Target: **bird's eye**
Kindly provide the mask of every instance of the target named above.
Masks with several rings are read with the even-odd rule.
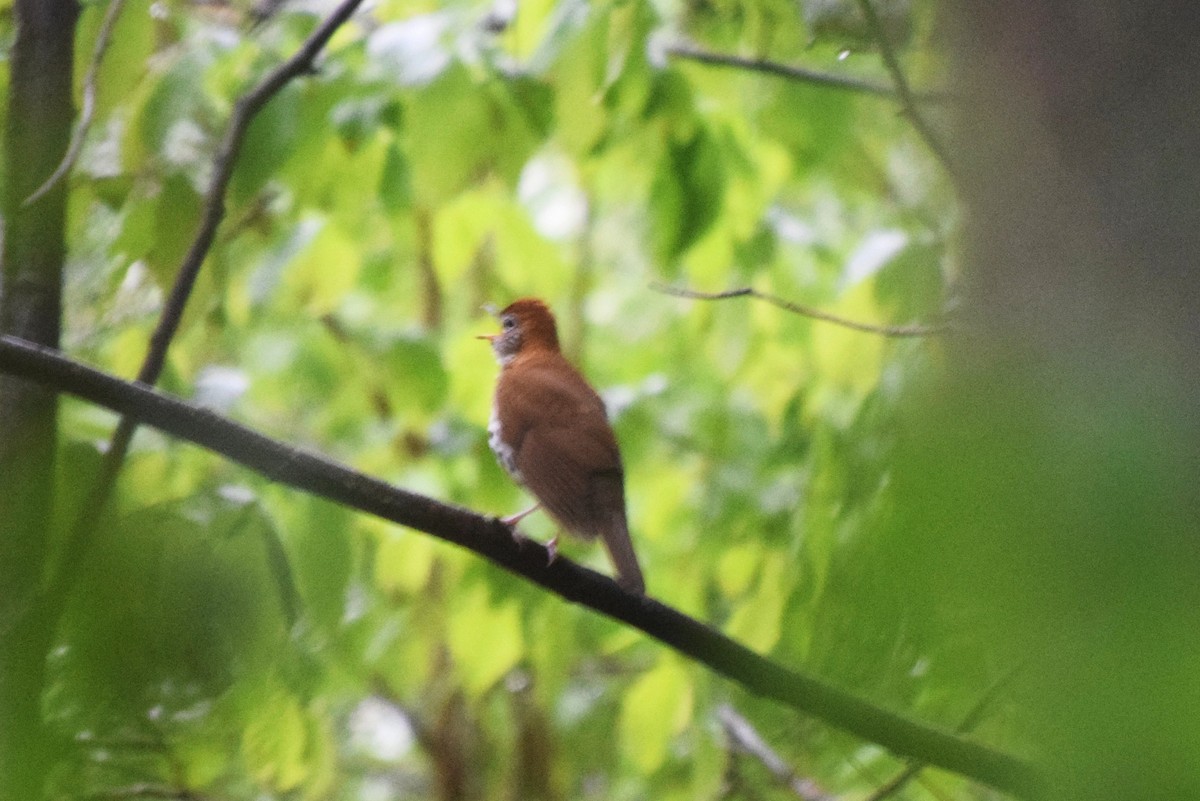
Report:
[[[512,329],[515,327],[516,323],[515,319],[510,316],[503,317],[501,322],[503,330],[507,331]]]

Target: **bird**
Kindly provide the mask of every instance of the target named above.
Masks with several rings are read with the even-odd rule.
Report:
[[[547,305],[537,298],[522,298],[497,313],[501,332],[478,337],[489,341],[500,367],[488,428],[490,446],[505,471],[532,494],[538,503],[524,511],[500,520],[510,527],[541,507],[566,531],[587,540],[601,538],[615,567],[617,584],[633,594],[645,594],[644,578],[628,531],[624,490],[624,472],[618,445],[601,397],[561,352],[555,319]],[[547,545],[552,562],[556,553],[557,535]]]

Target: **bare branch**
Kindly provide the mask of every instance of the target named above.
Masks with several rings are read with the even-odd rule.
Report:
[[[294,55],[270,72],[250,91],[237,100],[227,130],[213,159],[213,177],[205,199],[200,226],[180,268],[151,338],[149,348],[136,379],[141,384],[153,386],[160,376],[169,346],[180,325],[186,304],[225,213],[225,196],[246,133],[256,113],[292,79],[312,72],[314,59],[340,26],[350,18],[363,0],[344,0],[317,28]],[[63,561],[47,596],[52,613],[67,594],[62,588],[71,584],[85,554],[94,523],[108,499],[138,423],[134,417],[126,416],[121,419],[106,452],[95,483],[72,529],[67,547],[63,548]]]
[[[294,55],[263,78],[257,86],[237,101],[226,132],[214,158],[212,182],[206,195],[201,225],[182,264],[151,341],[150,350],[137,378],[140,382],[153,385],[156,381],[163,365],[167,348],[177,329],[200,268],[210,249],[217,229],[225,215],[224,198],[246,133],[256,113],[289,82],[294,78],[311,73],[316,56],[336,31],[356,10],[363,0],[345,0],[319,26]]]
[[[779,784],[787,788],[795,795],[804,801],[832,801],[833,797],[825,793],[813,780],[798,776],[778,753],[774,751],[756,730],[753,724],[728,704],[722,704],[717,711],[717,715],[729,739],[736,748],[754,757],[769,771]]]
[[[885,97],[897,97],[897,92],[895,88],[854,77],[829,73],[758,58],[751,58],[713,52],[688,44],[675,44],[666,48],[666,53],[671,56],[712,66],[727,67],[760,72],[814,85]],[[925,103],[945,103],[953,99],[949,93],[938,91],[927,91],[913,94],[916,99]]]
[[[917,108],[917,99],[909,85],[894,49],[880,20],[870,0],[857,0],[860,8],[874,37],[878,42],[884,63],[892,77],[897,94],[907,116],[917,132],[950,176],[957,182],[959,177],[957,167],[937,135]]]
[[[795,314],[838,325],[858,331],[896,338],[933,336],[943,333],[947,327],[943,324],[879,325],[860,322],[837,316],[812,307],[797,304],[782,298],[747,287],[711,293],[657,283],[652,283],[651,288],[662,293],[680,297],[701,300],[720,300],[741,297],[749,297],[759,299]]]
[[[36,202],[49,191],[71,171],[80,154],[95,111],[96,85],[99,69],[109,44],[116,21],[123,7],[125,0],[111,0],[97,37],[84,85],[81,111],[67,150],[58,166],[45,182],[24,200],[23,207],[27,207]]]
[[[0,336],[0,370],[77,396],[209,449],[274,481],[436,537],[469,550],[563,598],[630,625],[757,694],[809,714],[906,757],[921,760],[1017,795],[1033,796],[1041,783],[1033,766],[1013,756],[889,711],[812,677],[775,663],[697,620],[649,597],[626,593],[613,580],[560,556],[551,562],[543,545],[526,540],[518,542],[500,520],[392,486],[314,453],[285,445],[249,428],[141,384],[127,382],[69,359],[57,351],[11,337]]]

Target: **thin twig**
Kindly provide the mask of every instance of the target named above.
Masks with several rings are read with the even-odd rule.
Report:
[[[687,298],[701,300],[720,300],[741,297],[750,297],[762,300],[783,309],[799,315],[849,328],[858,331],[896,338],[913,337],[925,337],[943,333],[946,329],[945,325],[914,324],[906,325],[880,325],[865,323],[837,316],[812,307],[797,304],[779,297],[747,287],[709,293],[658,283],[652,283],[651,288],[662,293]]]
[[[761,736],[750,721],[728,704],[722,704],[717,711],[717,715],[727,735],[734,746],[758,760],[771,774],[779,784],[787,788],[795,795],[804,801],[832,801],[833,797],[823,791],[813,780],[798,776],[785,761]]]
[[[225,213],[224,198],[246,133],[256,113],[291,80],[302,75],[311,74],[316,56],[341,25],[354,13],[363,0],[344,0],[293,56],[270,73],[252,90],[237,100],[225,135],[214,158],[212,182],[206,196],[201,226],[181,266],[171,293],[165,305],[158,325],[152,336],[150,348],[137,379],[146,385],[155,383],[164,363],[166,352],[182,318],[185,305]]]
[[[9,336],[0,336],[0,370],[88,400],[215,452],[262,475],[268,479],[400,525],[416,529],[463,548],[567,600],[631,626],[762,697],[803,712],[888,749],[900,756],[924,761],[1016,795],[1036,798],[1044,784],[1035,767],[1024,760],[889,710],[763,656],[700,621],[653,598],[624,592],[613,580],[560,555],[551,562],[544,546],[527,540],[518,542],[504,522],[391,485],[311,452],[289,446],[217,414],[145,386],[117,378],[67,358],[60,352]],[[344,535],[331,530],[328,537]]]
[[[59,165],[44,183],[23,201],[22,206],[27,207],[35,203],[63,179],[73,168],[80,154],[95,112],[98,73],[105,53],[109,45],[116,21],[123,7],[125,0],[111,0],[96,40],[88,70],[85,78],[81,111],[69,145]]]
[[[820,86],[885,97],[894,97],[898,94],[893,87],[853,77],[824,72],[763,59],[737,56],[709,51],[687,44],[675,44],[666,48],[666,53],[671,56],[713,66],[719,66],[760,72]],[[953,99],[949,93],[937,91],[927,91],[914,94],[917,100],[927,103],[944,103]]]
[[[135,380],[142,384],[153,387],[161,374],[169,346],[180,325],[186,304],[225,213],[225,195],[248,128],[257,112],[293,78],[312,73],[314,59],[340,26],[350,18],[363,0],[344,0],[309,37],[295,54],[266,75],[255,87],[236,101],[226,132],[214,157],[211,183],[206,194],[200,226],[180,268],[151,338],[147,354]],[[101,511],[107,502],[139,421],[128,414],[120,420],[99,470],[98,475],[73,527],[56,578],[47,589],[46,599],[53,618],[57,615],[86,553],[88,542]]]
[[[959,177],[957,167],[938,136],[917,108],[917,98],[912,91],[887,33],[875,10],[871,0],[858,0],[859,6],[874,37],[878,42],[884,63],[893,80],[897,94],[906,115],[920,136],[950,176],[957,182]]]

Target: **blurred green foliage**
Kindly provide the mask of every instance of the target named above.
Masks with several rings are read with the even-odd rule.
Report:
[[[911,715],[952,727],[1011,664],[963,608],[897,589],[909,563],[937,560],[910,539],[889,539],[906,507],[896,460],[898,407],[942,367],[939,341],[887,339],[808,320],[749,300],[690,302],[649,290],[655,280],[712,290],[746,284],[865,322],[900,323],[938,318],[952,294],[957,216],[947,185],[888,100],[667,58],[663,46],[672,35],[838,73],[885,79],[871,52],[850,52],[837,24],[811,31],[799,6],[767,0],[725,3],[553,0],[507,5],[460,0],[440,3],[378,2],[335,37],[315,74],[285,88],[254,121],[237,167],[224,220],[161,383],[279,439],[316,449],[408,488],[494,514],[512,513],[525,501],[488,452],[485,431],[496,368],[487,347],[472,338],[493,325],[479,306],[538,294],[557,310],[568,348],[608,400],[625,456],[631,521],[652,593],[784,662]],[[142,782],[219,798],[783,798],[788,794],[728,743],[713,715],[719,704],[734,703],[795,768],[835,794],[863,795],[903,766],[885,752],[753,698],[613,623],[564,604],[454,548],[287,491],[146,430],[139,433],[59,631],[44,704],[55,733],[76,744],[51,777],[51,797],[101,794]],[[287,6],[250,32],[248,5],[128,0],[100,75],[98,112],[72,188],[66,349],[123,376],[136,371],[158,308],[197,226],[214,151],[236,97],[297,47],[319,17]],[[77,514],[112,418],[75,401],[63,403],[62,516]],[[941,78],[925,4],[914,4],[909,59],[916,84]],[[1021,717],[999,704],[979,736],[1010,749],[1022,745]],[[949,775],[904,789],[902,798],[990,797]],[[83,73],[106,3],[85,4],[76,57]],[[566,542],[567,555],[608,570],[600,551]],[[527,531],[546,538],[552,525],[535,515]],[[382,698],[391,717],[363,702]]]

